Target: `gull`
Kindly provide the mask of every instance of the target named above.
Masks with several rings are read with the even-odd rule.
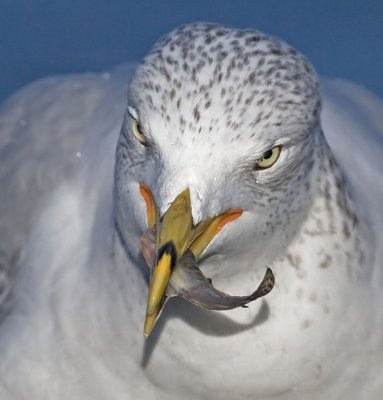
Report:
[[[382,392],[383,334],[381,282],[383,218],[381,212],[382,186],[382,102],[364,89],[344,81],[328,81],[321,89],[325,97],[322,105],[318,78],[307,59],[282,41],[252,29],[239,29],[201,22],[179,27],[159,40],[140,65],[127,64],[108,73],[53,78],[37,82],[11,97],[0,109],[1,192],[0,205],[1,260],[0,399],[212,399],[340,399],[379,399]],[[253,293],[270,267],[276,280],[272,292],[245,307],[219,312],[204,309],[182,299],[171,299],[146,340],[144,326],[175,283],[183,290],[186,280],[173,278],[176,271],[192,270],[210,277],[216,289],[236,296]],[[155,225],[155,239],[148,257],[141,239]],[[225,222],[216,229],[211,223],[221,217]],[[201,243],[192,233],[201,226]],[[184,194],[189,193],[184,206],[177,207]]]

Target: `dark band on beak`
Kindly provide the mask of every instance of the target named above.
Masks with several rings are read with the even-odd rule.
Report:
[[[171,240],[165,244],[158,250],[157,257],[157,261],[161,259],[165,254],[169,255],[171,260],[170,265],[170,269],[173,270],[176,264],[177,260],[177,252],[174,244]]]

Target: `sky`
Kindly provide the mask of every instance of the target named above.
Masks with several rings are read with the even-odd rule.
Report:
[[[198,21],[212,21],[240,27],[253,27],[284,39],[307,57],[321,75],[342,78],[358,82],[383,97],[383,47],[381,43],[383,38],[383,0],[192,0],[27,0],[0,0],[0,101],[29,82],[42,77],[58,74],[88,71],[102,71],[127,61],[140,60],[159,37],[180,24]]]

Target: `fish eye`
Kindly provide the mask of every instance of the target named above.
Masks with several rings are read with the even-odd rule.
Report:
[[[259,158],[256,162],[256,169],[258,170],[262,170],[267,169],[271,167],[276,163],[279,158],[281,151],[281,146],[278,145],[264,152],[261,158]]]
[[[144,146],[147,146],[148,142],[147,143],[147,139],[144,133],[141,125],[137,119],[133,118],[132,119],[132,130],[133,134],[138,141]]]

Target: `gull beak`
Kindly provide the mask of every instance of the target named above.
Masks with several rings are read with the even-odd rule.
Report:
[[[192,252],[197,260],[206,247],[225,224],[238,218],[243,212],[239,209],[231,209],[220,215],[200,222],[197,226],[193,225],[191,209],[190,190],[186,189],[177,196],[163,216],[159,218],[159,212],[149,188],[141,183],[140,192],[146,204],[149,229],[155,227],[155,261],[151,273],[144,329],[144,336],[148,337],[158,319],[167,297],[166,292],[172,273],[177,263],[188,249]]]
[[[158,318],[170,277],[178,259],[185,251],[192,235],[192,221],[190,195],[188,188],[177,196],[163,216],[156,224],[156,258],[151,277],[149,288],[145,324],[144,335],[148,336]]]

